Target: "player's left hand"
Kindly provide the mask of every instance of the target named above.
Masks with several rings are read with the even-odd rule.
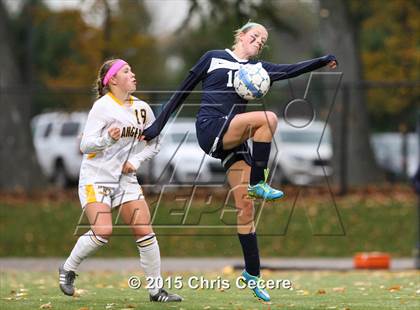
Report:
[[[327,65],[329,68],[334,69],[337,67],[337,62],[335,61],[330,61]]]
[[[127,174],[131,173],[136,172],[136,170],[134,166],[130,163],[127,161],[126,161],[123,166],[122,171],[123,174]]]

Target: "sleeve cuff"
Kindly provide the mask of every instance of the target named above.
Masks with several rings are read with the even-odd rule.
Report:
[[[134,170],[138,170],[139,167],[141,163],[141,160],[139,160],[135,158],[129,158],[127,161],[136,169]]]
[[[105,138],[105,141],[106,145],[110,146],[111,145],[115,143],[116,142],[118,141],[116,140],[115,140],[110,136],[108,132],[107,132],[104,138]]]

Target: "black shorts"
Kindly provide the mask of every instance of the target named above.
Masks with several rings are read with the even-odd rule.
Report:
[[[223,168],[227,171],[236,161],[244,160],[247,164],[251,166],[252,158],[247,142],[244,143],[232,149],[226,150],[223,149],[223,137],[227,130],[234,116],[233,114],[232,116],[218,117],[199,117],[196,121],[196,129],[198,141],[200,146],[206,154],[221,160]]]

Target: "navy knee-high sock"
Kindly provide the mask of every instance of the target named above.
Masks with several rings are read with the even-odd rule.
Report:
[[[250,185],[254,185],[265,179],[264,178],[264,170],[267,168],[268,164],[271,147],[271,142],[258,142],[254,141],[253,143],[252,162],[250,178]]]
[[[248,234],[238,234],[239,239],[242,247],[245,263],[245,270],[250,274],[255,276],[259,276],[260,272],[260,260],[256,234],[255,232]]]

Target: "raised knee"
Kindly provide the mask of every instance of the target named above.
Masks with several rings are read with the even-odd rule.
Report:
[[[266,114],[268,124],[273,132],[276,128],[277,127],[278,119],[277,115],[273,112],[269,111],[267,111]]]

